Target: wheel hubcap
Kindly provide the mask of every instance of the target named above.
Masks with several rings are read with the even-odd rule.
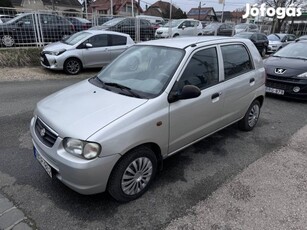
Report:
[[[259,112],[260,110],[258,105],[254,105],[251,110],[248,118],[248,123],[250,127],[256,126],[255,125],[257,122],[259,116]]]
[[[142,191],[147,185],[152,175],[153,169],[152,163],[149,158],[145,157],[140,157],[142,158],[138,158],[131,163],[129,165],[126,169],[124,173],[122,178],[121,185],[123,192],[127,195],[134,195]]]
[[[80,68],[80,66],[78,62],[76,61],[69,61],[67,64],[67,69],[69,73],[73,73],[73,74],[78,72]]]
[[[7,35],[4,35],[2,38],[2,42],[5,46],[9,47],[14,45],[14,40],[11,36]]]

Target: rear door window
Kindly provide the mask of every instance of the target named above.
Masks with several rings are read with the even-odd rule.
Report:
[[[221,46],[222,55],[223,59],[224,67],[224,74],[225,80],[227,80],[235,77],[250,71],[253,70],[253,67],[250,55],[244,45],[238,44],[231,44],[233,45],[229,45]]]

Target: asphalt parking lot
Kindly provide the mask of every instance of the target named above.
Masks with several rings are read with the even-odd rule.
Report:
[[[176,219],[190,214],[192,208],[201,202],[209,199],[218,190],[241,173],[254,162],[265,157],[273,151],[277,151],[285,147],[294,134],[307,124],[307,108],[306,103],[272,97],[266,98],[258,125],[252,132],[241,132],[233,125],[194,145],[166,160],[163,171],[159,173],[150,189],[144,196],[137,200],[126,204],[118,204],[106,194],[101,194],[90,196],[82,196],[72,191],[56,180],[50,180],[43,169],[33,157],[29,128],[29,124],[35,104],[42,98],[59,89],[74,83],[86,77],[82,75],[76,79],[72,77],[63,79],[59,76],[54,79],[45,80],[40,74],[37,80],[17,81],[8,80],[0,82],[0,122],[2,131],[0,135],[1,156],[0,167],[0,193],[10,199],[16,207],[22,211],[33,228],[44,229],[164,229]],[[239,197],[241,191],[237,190],[237,194]]]

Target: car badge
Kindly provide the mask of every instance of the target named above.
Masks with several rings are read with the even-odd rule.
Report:
[[[276,68],[275,71],[275,73],[280,75],[285,73],[286,71],[286,69],[280,68]]]
[[[44,129],[43,127],[40,131],[41,138],[42,137],[44,137],[46,133],[45,127]]]

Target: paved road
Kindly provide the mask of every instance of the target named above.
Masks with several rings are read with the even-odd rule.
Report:
[[[78,80],[46,80],[42,81],[12,82],[0,82],[0,125],[1,129],[0,138],[0,193],[8,197],[29,219],[38,229],[158,229],[166,227],[172,220],[187,215],[187,210],[206,198],[226,182],[240,173],[244,168],[273,150],[280,149],[296,131],[303,127],[306,121],[307,107],[305,103],[268,98],[265,102],[259,123],[253,132],[240,132],[234,125],[194,145],[165,161],[164,170],[158,175],[149,191],[141,198],[127,204],[119,204],[112,200],[107,193],[89,196],[82,196],[72,191],[56,180],[51,180],[33,157],[29,129],[29,124],[36,102],[50,93],[73,83]]]

